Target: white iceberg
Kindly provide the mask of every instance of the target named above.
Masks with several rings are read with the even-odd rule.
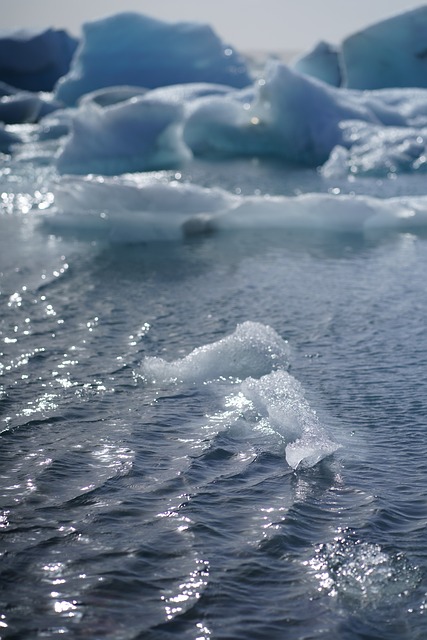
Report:
[[[349,149],[359,140],[349,130],[348,122],[359,123],[359,128],[378,132],[378,137],[389,139],[393,138],[392,128],[400,128],[399,138],[405,137],[405,127],[408,138],[423,137],[425,132],[414,133],[414,129],[427,128],[427,90],[406,88],[369,91],[352,91],[330,86],[314,78],[299,73],[277,62],[270,62],[252,97],[248,92],[231,92],[224,96],[207,97],[198,101],[187,118],[184,127],[184,140],[196,156],[276,156],[293,165],[319,166],[326,162],[334,148],[340,146]],[[412,169],[404,160],[397,167],[397,171]],[[371,137],[372,151],[378,147],[378,139]],[[368,136],[364,137],[369,146]],[[246,100],[241,95],[248,96]]]
[[[188,183],[166,182],[149,176],[121,177],[109,178],[89,176],[84,178],[76,177],[64,177],[51,187],[55,197],[54,206],[40,215],[41,222],[47,232],[115,243],[134,243],[160,241],[178,241],[189,235],[217,232],[233,232],[247,230],[268,230],[297,231],[309,234],[317,232],[331,233],[375,234],[380,231],[415,232],[427,229],[427,196],[408,196],[381,199],[370,196],[323,193],[309,193],[296,196],[250,196],[234,195],[218,188],[205,188]]]
[[[97,173],[111,175],[135,171],[145,171],[175,167],[191,158],[191,153],[183,143],[180,127],[182,111],[179,105],[141,96],[103,108],[99,107],[93,102],[85,104],[75,112],[72,121],[71,134],[64,142],[56,161],[57,168],[62,173],[80,174]]]
[[[361,95],[348,93],[292,70],[276,61],[272,61],[267,65],[264,76],[258,83],[252,100],[244,101],[238,92],[222,97],[208,97],[200,101],[185,123],[184,140],[196,155],[261,156],[277,156],[293,164],[316,166],[326,161],[332,149],[342,142],[342,132],[339,125],[342,120],[355,119],[372,122],[378,122],[377,114]]]
[[[206,189],[196,185],[164,182],[149,177],[138,179],[91,177],[82,178],[65,176],[52,187],[55,197],[55,207],[44,214],[41,219],[44,226],[49,232],[117,243],[126,243],[180,240],[187,233],[194,233],[204,231],[211,215],[216,212],[229,209],[233,202],[233,196],[220,189]]]

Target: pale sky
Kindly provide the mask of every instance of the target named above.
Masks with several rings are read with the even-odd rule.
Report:
[[[7,5],[7,10],[2,10],[1,29],[20,27],[63,27],[75,34],[79,34],[81,23],[123,11],[136,11],[168,21],[193,21],[209,23],[223,40],[241,50],[306,50],[322,39],[336,44],[349,34],[373,23],[393,15],[422,5],[423,3],[411,0],[155,0],[43,0],[39,3],[32,0],[0,0],[0,4]]]

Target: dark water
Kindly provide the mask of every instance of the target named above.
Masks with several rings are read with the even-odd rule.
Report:
[[[115,247],[69,241],[44,235],[20,203],[20,209],[0,215],[0,364],[1,579],[0,638],[57,638],[274,640],[279,639],[425,639],[427,632],[427,375],[426,296],[427,240],[407,233],[369,241],[357,236],[266,234],[221,235],[168,244]],[[233,333],[247,319],[269,325],[290,344],[290,372],[303,386],[308,402],[340,450],[309,469],[292,470],[281,446],[241,421],[231,425],[212,418],[223,408],[220,395],[204,384],[148,385],[139,373],[144,356],[158,356],[171,361]]]

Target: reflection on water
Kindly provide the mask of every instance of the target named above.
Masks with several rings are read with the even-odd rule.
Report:
[[[426,453],[425,440],[427,343],[425,338],[427,245],[419,233],[365,238],[352,234],[245,233],[193,238],[166,246],[108,247],[41,235],[30,214],[20,215],[0,215],[0,478],[1,591],[0,629],[4,637],[28,639],[51,637],[163,640],[173,635],[186,639],[317,637],[339,640],[365,637],[422,640],[426,632]],[[214,383],[192,376],[178,384],[148,383],[141,378],[141,363],[154,356],[164,363],[186,362],[195,348],[220,342],[245,321],[271,327],[284,345],[290,370],[270,358],[268,370],[251,371],[252,382],[220,379],[230,351],[216,352]],[[339,448],[310,469],[292,468],[286,463],[286,383],[300,404],[294,421],[319,426]],[[263,179],[278,183],[280,170],[261,168]],[[234,353],[241,365],[246,346],[240,342]],[[244,179],[237,174],[228,178],[235,186]],[[213,181],[231,168],[224,166]]]

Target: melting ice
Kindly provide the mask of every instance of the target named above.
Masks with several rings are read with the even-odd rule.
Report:
[[[39,218],[44,227],[50,232],[113,242],[131,243],[167,240],[179,240],[186,236],[206,233],[261,229],[299,230],[309,233],[314,231],[335,232],[348,232],[369,235],[386,231],[413,232],[427,228],[427,196],[403,196],[386,199],[363,195],[342,195],[311,193],[294,196],[245,196],[232,194],[220,188],[207,188],[187,183],[169,182],[150,176],[135,175],[111,179],[102,177],[65,177],[52,185],[56,204]]]
[[[427,8],[422,7],[351,35],[338,47],[323,42],[288,66],[276,59],[252,72],[242,55],[205,25],[166,23],[129,12],[86,24],[80,43],[56,32],[0,34],[0,87],[1,217],[5,267],[1,269],[6,328],[1,349],[20,369],[0,389],[2,408],[11,414],[4,420],[5,504],[0,520],[5,535],[5,604],[0,626],[15,638],[64,634],[107,638],[157,636],[286,638],[290,628],[304,637],[356,637],[425,638],[426,597],[421,574],[426,540],[425,458],[422,446],[425,424],[422,398],[424,243],[419,237],[427,230]],[[289,326],[302,355],[313,346],[325,359],[298,360],[307,388],[288,369],[291,356],[287,342],[267,324],[243,321],[229,336],[218,332],[218,326],[267,316],[274,326]],[[338,461],[338,434],[310,392],[318,380],[344,425],[359,432]],[[182,352],[176,343],[184,330],[192,351],[168,361],[162,346]],[[71,348],[81,354],[73,378],[62,360]],[[387,629],[391,615],[400,610],[402,623]],[[372,631],[365,623],[373,604],[376,621]],[[107,243],[142,243],[137,247],[118,249]],[[390,248],[370,241],[391,236]],[[159,241],[176,242],[163,248],[144,246]],[[90,247],[65,236],[94,240]],[[343,627],[337,603],[348,615]],[[66,259],[67,277],[58,276]],[[218,238],[193,237],[216,233]]]
[[[216,342],[199,347],[183,358],[170,362],[158,357],[146,357],[141,365],[141,372],[144,379],[152,384],[163,384],[184,383],[198,386],[215,382],[222,382],[213,388],[221,397],[224,408],[223,421],[230,426],[237,421],[243,422],[249,430],[255,429],[268,437],[273,433],[285,448],[286,461],[294,469],[312,466],[338,449],[339,445],[330,439],[305,397],[302,385],[287,371],[289,351],[287,344],[270,326],[248,321],[237,326],[234,333]],[[218,415],[212,420],[219,423]]]

